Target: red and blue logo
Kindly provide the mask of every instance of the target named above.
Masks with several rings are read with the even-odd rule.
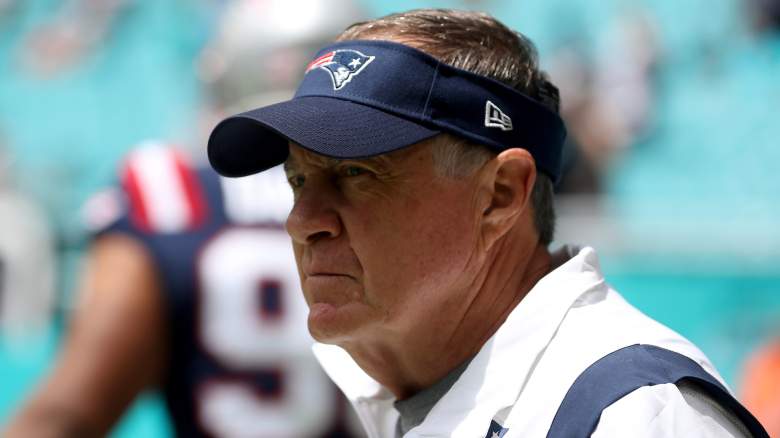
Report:
[[[364,69],[369,64],[373,61],[375,57],[366,55],[356,50],[345,49],[343,50],[335,50],[324,54],[311,62],[307,67],[305,74],[315,69],[319,68],[329,73],[333,83],[334,90],[340,90]]]

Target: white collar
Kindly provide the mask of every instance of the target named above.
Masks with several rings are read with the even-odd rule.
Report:
[[[554,258],[570,258],[539,281],[510,314],[500,328],[485,344],[450,390],[437,402],[423,423],[412,429],[406,436],[430,436],[471,437],[484,435],[493,419],[502,423],[522,391],[524,385],[533,373],[536,362],[554,335],[567,312],[581,295],[594,289],[604,287],[604,281],[595,252],[592,248],[584,248],[571,257],[578,250],[566,246],[554,254]],[[372,424],[369,436],[391,436],[398,414],[392,407],[394,396],[359,368],[345,351],[336,346],[315,344],[314,351],[325,370],[353,403],[364,421]]]

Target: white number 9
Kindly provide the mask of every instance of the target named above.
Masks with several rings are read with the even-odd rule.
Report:
[[[198,335],[204,351],[231,373],[205,382],[198,388],[198,413],[200,425],[214,436],[244,437],[285,437],[315,436],[329,425],[335,414],[334,390],[311,353],[312,340],[306,329],[307,308],[302,295],[289,237],[281,228],[236,227],[224,230],[207,243],[198,258],[199,274]]]

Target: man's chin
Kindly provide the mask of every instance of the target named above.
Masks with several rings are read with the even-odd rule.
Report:
[[[349,303],[341,305],[337,305],[326,303],[314,303],[309,306],[308,325],[309,331],[313,338],[319,342],[330,344],[337,344],[345,340],[353,338],[357,333],[359,329],[365,325],[366,311],[368,310],[364,305],[357,303]]]

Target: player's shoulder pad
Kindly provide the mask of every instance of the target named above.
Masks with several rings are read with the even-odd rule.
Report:
[[[198,228],[207,218],[207,200],[205,192],[196,170],[189,161],[184,153],[165,143],[154,141],[149,141],[139,145],[128,154],[120,169],[120,184],[126,200],[127,213],[134,226],[143,231],[155,233],[178,233]]]

